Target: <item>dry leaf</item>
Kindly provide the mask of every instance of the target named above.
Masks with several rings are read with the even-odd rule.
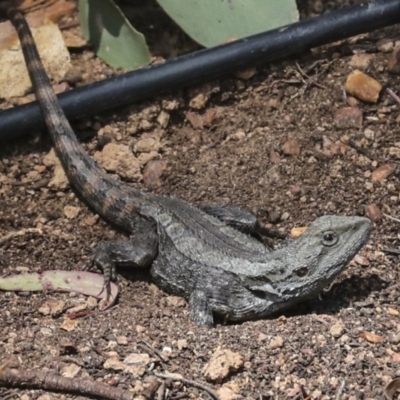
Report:
[[[397,379],[392,380],[386,387],[384,391],[385,396],[387,400],[393,400],[394,396],[394,395],[400,388],[400,378],[395,378]]]

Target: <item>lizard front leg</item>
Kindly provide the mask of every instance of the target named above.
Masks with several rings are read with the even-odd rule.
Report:
[[[115,281],[117,277],[116,270],[117,267],[127,267],[142,268],[149,267],[156,256],[158,251],[158,242],[156,232],[152,230],[143,234],[133,234],[128,241],[119,240],[103,242],[96,246],[91,257],[84,267],[84,269],[89,269],[94,265],[103,271],[104,281],[103,290],[108,288],[110,281]]]
[[[212,310],[210,306],[209,300],[204,290],[199,289],[195,289],[191,294],[189,300],[189,317],[191,321],[200,326],[213,326],[214,320]]]

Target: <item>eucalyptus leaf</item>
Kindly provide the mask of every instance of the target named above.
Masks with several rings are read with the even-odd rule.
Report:
[[[266,31],[298,21],[299,15],[295,0],[172,0],[157,0],[160,5],[168,14],[192,39],[206,47],[210,47],[230,41]]]
[[[117,285],[111,281],[110,286],[110,294],[103,290],[104,277],[102,275],[85,271],[68,271],[54,270],[40,273],[29,273],[4,277],[0,277],[0,290],[9,291],[61,291],[74,292],[102,299],[108,298],[108,303],[106,308],[110,307],[115,301],[119,291]]]
[[[79,14],[80,22],[84,37],[94,46],[95,53],[110,66],[127,69],[136,69],[149,64],[151,59],[149,50],[143,35],[132,27],[132,26],[112,0],[79,0]]]

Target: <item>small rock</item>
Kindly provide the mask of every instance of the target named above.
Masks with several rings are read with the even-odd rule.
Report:
[[[162,108],[167,111],[173,111],[178,109],[180,104],[178,100],[163,100],[162,103]]]
[[[365,212],[366,216],[372,220],[372,221],[376,221],[380,219],[382,216],[382,214],[379,208],[376,204],[373,203],[368,205],[365,208]]]
[[[389,307],[388,309],[388,313],[393,316],[398,316],[400,313],[399,311],[393,308]]]
[[[294,239],[295,239],[302,235],[308,228],[309,227],[293,227],[290,232],[290,236]]]
[[[63,210],[64,215],[69,219],[73,219],[77,217],[81,209],[80,207],[70,206],[65,206]]]
[[[391,333],[389,337],[390,342],[396,344],[400,343],[400,333]]]
[[[332,325],[330,329],[330,333],[333,337],[338,338],[343,334],[344,328],[343,324],[339,322],[338,322],[333,325]]]
[[[68,84],[75,85],[78,83],[82,81],[82,75],[80,69],[79,69],[76,67],[71,67],[66,73],[64,76],[64,79]]]
[[[157,119],[157,121],[162,128],[166,128],[168,125],[170,118],[170,114],[162,110],[158,116]]]
[[[283,346],[283,338],[280,336],[276,336],[278,337],[273,338],[269,344],[269,348],[271,349],[275,349],[279,348]]]
[[[400,353],[393,353],[392,356],[392,361],[397,363],[400,362]]]
[[[218,115],[218,113],[216,109],[214,109],[210,108],[212,109],[207,109],[203,119],[204,126],[205,126],[209,127],[213,125],[213,123],[217,117]]]
[[[371,177],[372,182],[380,182],[386,179],[391,175],[395,168],[395,164],[384,164],[376,169],[372,172]]]
[[[184,349],[188,347],[188,343],[186,339],[178,339],[177,342],[177,346],[179,350],[180,350]]]
[[[153,137],[143,135],[141,139],[138,140],[134,146],[134,149],[135,153],[149,153],[152,151],[157,151],[161,148],[161,144],[159,140]]]
[[[282,146],[282,151],[285,155],[294,156],[298,156],[300,153],[300,147],[298,141],[295,139],[289,139],[289,140],[285,142]]]
[[[185,114],[186,118],[192,126],[193,128],[198,129],[202,129],[203,127],[203,120],[201,116],[198,113],[190,111]]]
[[[388,63],[387,68],[389,72],[396,74],[400,74],[400,46],[399,46],[395,48],[388,61]]]
[[[186,302],[182,297],[176,296],[167,296],[166,301],[167,305],[170,307],[175,307],[179,308],[184,307],[186,306]]]
[[[94,215],[94,216],[89,217],[83,220],[83,223],[88,226],[90,227],[95,225],[98,221],[99,220],[99,216],[98,215]]]
[[[270,151],[270,161],[275,164],[279,164],[281,160],[280,161],[280,157],[279,153],[272,149]]]
[[[121,345],[127,345],[128,343],[129,342],[127,337],[125,336],[118,336],[116,339],[118,344]]]
[[[75,330],[79,323],[79,321],[78,320],[74,320],[67,318],[66,318],[62,324],[61,323],[60,328],[68,332],[71,332]]]
[[[94,155],[94,159],[105,169],[110,172],[117,172],[122,177],[135,180],[143,178],[140,169],[140,165],[138,160],[132,153],[128,145],[113,143],[107,143],[101,152],[96,152]]]
[[[164,160],[150,160],[146,165],[143,172],[143,178],[144,184],[148,187],[160,185],[160,179],[164,171],[166,170],[167,166],[167,162]]]
[[[344,107],[336,110],[334,117],[334,122],[337,128],[339,129],[358,128],[362,127],[363,119],[363,114],[361,110],[355,107]]]
[[[267,335],[261,332],[260,332],[258,337],[257,340],[259,341],[263,341],[267,339],[268,337]]]
[[[374,57],[370,54],[366,53],[360,53],[353,55],[349,63],[352,67],[360,69],[367,69],[370,65],[373,58]]]
[[[246,135],[246,133],[240,130],[231,135],[231,138],[234,140],[239,141],[244,139]]]
[[[392,39],[385,38],[380,40],[376,43],[376,47],[379,52],[388,53],[392,51],[394,47],[394,43]]]
[[[347,78],[345,85],[345,90],[352,95],[361,100],[368,102],[377,102],[382,86],[378,81],[358,70],[354,70]]]
[[[357,99],[352,96],[348,96],[347,99],[347,104],[351,107],[356,107],[359,103]]]
[[[127,366],[124,369],[124,371],[129,373],[137,377],[143,376],[144,375],[146,371],[146,367],[151,361],[149,354],[144,353],[136,354],[132,353],[134,354],[130,354],[124,359],[123,363]]]
[[[218,348],[213,354],[210,360],[204,367],[202,372],[207,379],[216,382],[220,382],[233,372],[238,370],[243,367],[244,363],[243,357],[239,354],[231,351],[232,350]]]
[[[193,109],[200,110],[204,108],[209,98],[209,96],[203,93],[199,93],[199,94],[192,98],[189,103],[189,107]]]
[[[113,357],[106,359],[103,365],[104,368],[106,369],[110,369],[116,371],[121,371],[125,370],[126,367],[124,363],[116,358],[114,357]]]
[[[398,159],[400,159],[400,147],[390,147],[389,150],[389,155],[396,157]]]
[[[240,389],[238,384],[234,382],[229,382],[221,386],[217,391],[217,392],[220,398],[220,400],[233,400],[240,399],[243,397],[239,396],[240,393]]]
[[[354,261],[359,265],[364,266],[368,266],[369,264],[369,260],[365,257],[358,254],[354,257]]]
[[[58,316],[63,312],[65,306],[65,302],[61,300],[56,300],[50,299],[42,304],[39,308],[38,310],[41,314],[45,315]]]
[[[75,378],[81,369],[82,368],[77,365],[72,363],[67,365],[66,365],[61,368],[61,375],[67,378]]]
[[[330,148],[330,152],[335,155],[338,154],[344,155],[350,148],[348,145],[339,141],[336,141]]]

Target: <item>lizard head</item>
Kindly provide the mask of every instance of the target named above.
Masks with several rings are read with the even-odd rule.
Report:
[[[286,287],[283,291],[296,296],[308,295],[320,290],[327,285],[345,268],[348,263],[358,252],[368,239],[372,224],[368,218],[358,217],[324,216],[315,220],[309,227],[307,231],[285,248],[288,252],[288,259],[290,263],[287,267],[287,275],[285,279]]]
[[[371,222],[368,218],[358,217],[324,216],[316,219],[300,237],[272,253],[274,257],[270,271],[266,276],[268,284],[252,286],[253,290],[262,291],[266,299],[276,302],[285,302],[291,299],[301,299],[317,293],[330,283],[345,267],[367,241],[371,228]]]

